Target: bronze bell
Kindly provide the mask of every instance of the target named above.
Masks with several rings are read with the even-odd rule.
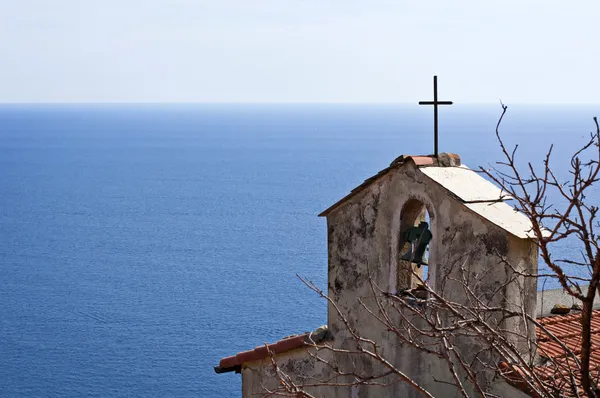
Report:
[[[405,231],[404,236],[405,240],[411,243],[409,250],[406,254],[401,257],[401,260],[409,261],[418,265],[416,266],[427,265],[429,264],[423,258],[424,254],[427,247],[432,238],[432,235],[428,228],[428,224],[425,222],[421,222],[418,227],[412,227]]]

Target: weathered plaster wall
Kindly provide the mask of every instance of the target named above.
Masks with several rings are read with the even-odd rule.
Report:
[[[459,283],[453,282],[450,277],[467,270],[470,279],[480,292],[492,298],[499,284],[511,276],[510,268],[500,264],[499,255],[507,256],[518,266],[532,270],[536,269],[535,247],[534,243],[516,238],[468,209],[452,197],[441,187],[409,163],[378,180],[328,216],[329,293],[338,303],[354,303],[356,297],[368,295],[370,288],[367,282],[369,272],[376,281],[379,287],[390,292],[396,292],[397,257],[402,246],[400,224],[402,207],[410,199],[416,199],[425,204],[430,215],[433,239],[430,245],[430,283],[441,293],[450,298],[460,301],[466,295]],[[529,298],[535,302],[536,283],[531,279],[523,283],[529,294]],[[509,299],[519,300],[520,295],[510,293]]]
[[[315,350],[303,348],[276,356],[276,362],[280,369],[293,378],[293,382],[297,385],[321,384],[320,386],[306,387],[305,391],[316,397],[329,398],[369,398],[392,397],[421,398],[422,394],[405,384],[395,383],[397,376],[393,376],[377,380],[381,384],[390,384],[386,386],[343,386],[352,382],[352,377],[342,377],[332,378],[331,369],[326,365],[315,360],[309,353],[316,354]],[[242,393],[244,398],[255,397],[262,397],[276,390],[281,387],[270,358],[262,360],[246,363],[242,369]],[[450,381],[451,379],[446,367],[439,359],[430,355],[416,355],[408,352],[400,359],[403,364],[409,365],[417,372],[425,374],[438,380]],[[525,398],[527,395],[504,382],[503,380],[497,379],[492,391],[498,396],[520,398]],[[429,386],[428,390],[434,397],[448,397],[459,396],[453,387],[443,383],[436,383]],[[358,373],[363,372],[370,374],[374,374],[382,370],[375,364],[368,364],[364,363],[359,363],[352,370]],[[330,351],[320,350],[318,356],[333,364],[335,360]]]
[[[276,361],[281,370],[292,377],[295,383],[299,385],[308,385],[320,382],[324,380],[329,380],[331,384],[345,381],[341,378],[331,379],[330,369],[323,363],[312,358],[309,353],[316,354],[315,349],[302,348],[285,353],[276,356]],[[270,358],[247,363],[242,367],[242,391],[243,397],[261,397],[280,388],[281,386]],[[351,387],[335,387],[329,386],[311,387],[304,388],[307,392],[317,397],[327,397],[338,398],[351,396]],[[331,353],[321,349],[317,355],[326,360],[331,360]]]
[[[329,366],[314,359],[309,352],[334,365],[341,362],[350,363],[344,360],[343,356],[335,355],[329,350],[319,350],[318,354],[314,349],[303,348],[275,356],[275,360],[280,369],[286,374],[292,376],[293,382],[297,385],[308,386],[312,384],[319,384],[319,386],[303,388],[314,397],[341,398],[413,397],[423,397],[416,390],[397,383],[397,375],[375,380],[381,384],[390,384],[377,386],[350,386],[354,380],[352,376],[344,377],[335,377]],[[270,358],[247,363],[242,367],[242,387],[243,397],[261,397],[275,391],[281,387]],[[440,363],[438,359],[425,356],[419,359],[418,363],[414,362],[410,365],[441,380],[450,380],[446,370]],[[350,371],[360,374],[373,375],[386,370],[378,364],[367,361],[359,361],[354,366],[346,367],[345,371]],[[447,397],[450,389],[447,385],[440,384],[433,387],[431,391],[436,397]]]
[[[431,367],[438,366],[435,360],[401,346],[391,333],[384,328],[363,308],[363,304],[375,310],[371,287],[368,281],[370,275],[379,289],[393,293],[397,290],[399,247],[403,246],[400,227],[402,206],[410,199],[417,199],[425,205],[430,215],[433,238],[430,245],[429,262],[429,284],[445,297],[456,302],[465,303],[467,295],[463,283],[455,280],[466,280],[470,289],[490,304],[515,309],[524,305],[529,314],[535,316],[536,282],[533,278],[516,278],[511,268],[501,263],[501,257],[508,258],[518,270],[536,273],[537,263],[535,244],[515,237],[468,209],[439,185],[420,172],[413,164],[409,163],[383,177],[328,215],[329,295],[348,318],[351,324],[365,336],[381,342],[387,358],[416,380],[435,390],[437,383],[433,382]],[[328,310],[328,325],[340,347],[352,345],[352,340],[331,304]],[[526,331],[521,320],[500,322],[498,326]],[[468,357],[470,351],[477,351],[471,341],[464,340],[458,348]],[[438,379],[450,381],[444,364],[440,364],[439,374],[447,376]],[[526,348],[524,340],[508,335],[515,342]],[[399,386],[397,393],[412,394],[403,386]],[[493,383],[488,374],[484,383]],[[534,329],[530,328],[529,335],[533,338]],[[447,391],[444,396],[453,396]]]

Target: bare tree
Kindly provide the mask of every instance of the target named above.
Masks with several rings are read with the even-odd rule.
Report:
[[[512,271],[497,287],[497,292],[481,291],[481,283],[487,276],[485,270],[476,276],[469,272],[463,261],[454,259],[444,279],[463,290],[464,301],[452,300],[440,289],[433,289],[415,272],[419,287],[394,294],[389,293],[369,278],[371,296],[357,299],[361,308],[403,345],[444,362],[451,380],[439,380],[465,396],[495,397],[490,381],[500,378],[536,397],[600,397],[599,382],[600,370],[591,366],[592,342],[592,312],[594,300],[600,286],[600,249],[597,199],[589,194],[600,176],[600,128],[595,117],[595,130],[584,145],[570,157],[570,181],[562,181],[551,168],[552,146],[546,155],[540,172],[530,162],[524,170],[517,167],[517,146],[509,151],[500,135],[500,126],[508,108],[502,104],[502,112],[496,127],[496,136],[505,159],[492,167],[479,169],[513,199],[514,207],[530,220],[532,227],[530,233],[536,240],[542,263],[549,271],[536,274],[524,272],[498,253],[499,259]],[[300,278],[309,288],[328,301],[345,327],[349,342],[343,346],[327,340],[312,344],[311,357],[317,362],[328,368],[332,377],[322,380],[295,377],[280,369],[276,356],[271,355],[273,373],[280,382],[279,388],[267,391],[266,396],[312,397],[310,390],[320,386],[340,387],[370,385],[385,386],[402,382],[428,398],[434,395],[393,364],[382,349],[381,342],[368,337],[353,325],[344,309],[311,281]],[[563,341],[553,331],[550,319],[538,319],[520,308],[496,306],[489,297],[500,294],[507,284],[521,283],[524,279],[541,277],[555,279],[567,293],[580,303],[580,339],[574,344]],[[552,254],[556,244],[565,241],[577,246],[581,253],[579,258],[555,258]],[[559,207],[549,200],[558,195],[565,204]],[[360,366],[365,358],[376,366]]]
[[[579,348],[580,354],[568,353],[573,359],[570,371],[580,378],[582,389],[586,396],[594,397],[598,395],[598,369],[590,369],[592,308],[600,282],[600,247],[597,232],[600,227],[597,217],[598,207],[594,197],[589,195],[590,189],[598,180],[600,172],[600,129],[597,118],[594,118],[595,130],[585,144],[572,155],[570,162],[570,181],[561,181],[553,171],[550,165],[553,146],[551,146],[544,160],[542,173],[536,172],[532,164],[528,163],[527,171],[523,173],[516,167],[515,157],[517,146],[509,153],[500,136],[499,127],[507,109],[506,105],[502,105],[503,110],[496,129],[496,134],[505,158],[500,164],[505,170],[496,169],[492,172],[482,170],[504,190],[510,193],[516,202],[515,208],[524,213],[532,223],[532,231],[535,235],[543,263],[550,269],[550,273],[541,276],[556,279],[567,293],[582,303],[581,314],[581,340]],[[552,248],[556,243],[569,240],[580,249],[581,257],[577,259],[553,259]],[[566,203],[566,207],[558,208],[548,201],[549,191],[558,194]]]

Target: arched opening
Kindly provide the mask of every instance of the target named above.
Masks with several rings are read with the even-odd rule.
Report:
[[[422,281],[427,282],[429,274],[429,244],[432,239],[431,228],[431,217],[424,203],[416,199],[410,199],[404,205],[401,211],[400,227],[398,240],[397,273],[397,287],[399,291],[416,287]]]

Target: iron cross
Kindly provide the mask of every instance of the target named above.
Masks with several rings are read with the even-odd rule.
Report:
[[[438,105],[453,105],[452,101],[438,101],[437,88],[437,76],[433,75],[434,95],[434,101],[420,101],[419,105],[434,105],[434,154],[436,158],[438,155]]]

